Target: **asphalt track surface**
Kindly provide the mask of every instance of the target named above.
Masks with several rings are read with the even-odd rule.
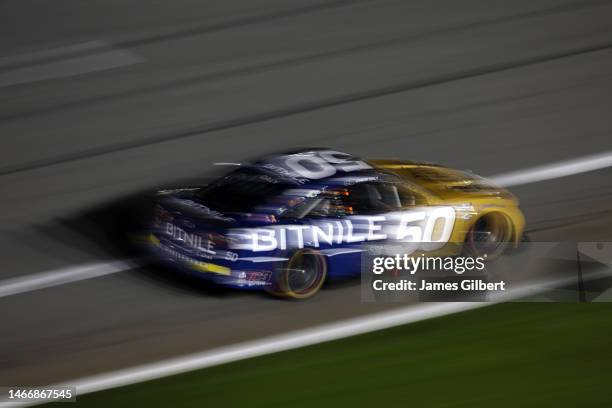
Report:
[[[327,146],[367,157],[396,157],[432,161],[491,175],[612,150],[612,3],[608,1],[370,1],[308,1],[297,3],[274,0],[217,2],[184,0],[172,2],[4,0],[0,5],[0,278],[4,279],[86,263],[113,260],[122,257],[91,212],[134,192],[181,178],[212,174],[214,162],[229,162],[297,146]],[[213,290],[148,267],[46,289],[0,298],[0,385],[53,383],[398,306],[361,303],[358,282],[335,283],[307,302],[280,301],[260,294]],[[612,169],[607,169],[511,188],[521,199],[532,241],[612,241]]]

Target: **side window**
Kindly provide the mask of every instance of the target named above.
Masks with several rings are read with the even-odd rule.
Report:
[[[359,183],[349,188],[346,200],[348,204],[352,209],[355,214],[371,214],[389,212],[401,207],[399,196],[393,185],[382,183]]]
[[[427,201],[425,197],[417,192],[412,190],[407,187],[402,185],[398,185],[397,187],[402,207],[406,207],[427,205]]]
[[[299,219],[307,217],[312,218],[341,217],[350,214],[349,210],[343,201],[343,197],[347,194],[344,190],[340,191],[331,190],[333,191],[327,191],[316,197],[306,199],[295,207],[283,215],[283,218],[290,218]]]
[[[323,218],[328,217],[333,215],[333,212],[331,200],[327,195],[323,195],[325,196],[320,197],[318,201],[314,207],[306,214],[310,217],[319,218]]]
[[[281,217],[287,219],[290,218],[297,219],[301,219],[312,211],[322,200],[319,196],[314,198],[308,198],[304,200],[291,209],[286,212]]]
[[[425,200],[422,196],[401,185],[393,183],[377,182],[373,183],[361,183],[350,187],[346,198],[347,204],[352,209],[355,214],[372,214],[396,211],[406,207],[425,204]]]
[[[281,216],[294,219],[313,218],[341,217],[355,214],[360,215],[377,214],[396,211],[408,207],[426,204],[424,197],[401,184],[385,182],[364,182],[345,188],[328,190],[315,197],[307,198]]]

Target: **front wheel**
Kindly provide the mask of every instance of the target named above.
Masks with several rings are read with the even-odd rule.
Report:
[[[478,219],[470,229],[466,235],[465,244],[465,249],[468,254],[475,257],[481,257],[486,256],[490,260],[494,259],[502,254],[512,240],[513,234],[513,229],[511,221],[504,214],[498,213],[491,213],[485,215]]]
[[[317,293],[325,281],[327,270],[327,265],[324,257],[317,251],[310,249],[302,249],[294,253],[285,265],[274,273],[273,284],[270,292],[275,295],[297,299],[303,299],[308,298]]]

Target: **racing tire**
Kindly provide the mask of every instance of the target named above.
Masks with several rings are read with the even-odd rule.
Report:
[[[466,235],[464,246],[467,255],[475,257],[485,257],[490,261],[500,256],[507,248],[513,239],[513,227],[512,223],[508,217],[501,213],[496,212],[487,214],[479,218],[472,226]]]
[[[325,259],[318,251],[310,249],[302,249],[293,253],[285,265],[274,273],[272,285],[269,292],[277,296],[294,299],[306,299],[311,297],[319,291],[325,281],[327,273],[327,264]]]

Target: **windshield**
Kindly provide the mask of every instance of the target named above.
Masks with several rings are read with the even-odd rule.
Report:
[[[197,197],[208,207],[213,210],[221,212],[246,212],[250,211],[257,205],[262,204],[265,200],[277,195],[289,187],[288,185],[274,178],[255,169],[249,168],[245,168],[237,170],[208,186],[203,188],[197,193]]]
[[[467,181],[479,181],[480,178],[470,173],[453,169],[446,168],[428,167],[425,166],[421,167],[414,167],[406,170],[407,173],[417,179],[423,180],[425,182],[432,182],[453,183]]]

